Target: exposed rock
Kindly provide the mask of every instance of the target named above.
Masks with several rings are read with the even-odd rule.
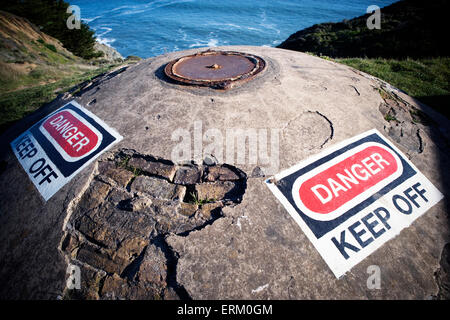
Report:
[[[93,185],[91,186],[92,190],[95,190],[95,192],[91,192],[83,194],[83,196],[80,201],[78,205],[79,205],[79,210],[83,210],[86,211],[94,208],[101,204],[104,200],[108,194],[110,192],[111,188],[110,186],[102,182],[98,181],[94,181]]]
[[[193,215],[198,210],[198,206],[197,204],[187,203],[181,203],[179,207],[178,208],[177,213],[189,217]]]
[[[173,182],[177,184],[186,185],[192,185],[197,183],[201,181],[202,173],[201,169],[196,166],[184,166],[179,168],[178,168]]]
[[[143,237],[135,237],[131,238],[128,238],[122,241],[119,246],[115,251],[113,256],[113,260],[119,259],[123,261],[126,261],[130,262],[134,259],[138,257],[149,244],[149,240]]]
[[[120,201],[118,205],[120,209],[130,211],[140,211],[148,207],[152,204],[152,200],[149,198],[145,196],[137,196],[137,197]]]
[[[207,167],[207,171],[206,175],[205,180],[210,182],[219,181],[229,181],[238,180],[242,178],[242,175],[233,171],[229,168],[224,166],[209,166],[211,167]]]
[[[251,174],[251,177],[257,178],[260,177],[265,177],[265,174],[263,170],[258,166],[256,166],[253,170]]]
[[[137,274],[139,281],[141,281],[155,284],[157,287],[162,288],[166,287],[167,269],[166,259],[161,249],[154,246],[150,245],[147,249],[144,256],[139,270]]]
[[[64,238],[61,244],[61,250],[67,253],[71,258],[75,258],[77,254],[77,249],[79,249],[81,243],[77,236],[70,233],[67,233],[64,237]]]
[[[172,184],[164,180],[152,177],[144,176],[138,176],[133,182],[131,186],[131,192],[143,192],[149,195],[154,198],[160,199],[171,200],[183,199],[186,192],[186,187]]]
[[[203,204],[200,210],[201,215],[205,218],[208,219],[215,215],[218,215],[223,207],[223,204],[220,202],[216,202],[212,203],[209,203]]]
[[[420,127],[417,125],[418,121],[412,116],[418,113],[413,106],[397,97],[383,90],[381,91],[384,103],[380,104],[379,110],[384,117],[384,118],[388,123],[384,129],[392,139],[404,147],[406,152],[411,152],[422,153],[424,147],[420,132]]]
[[[118,168],[115,162],[111,161],[104,161],[99,163],[99,165],[98,169],[100,174],[108,176],[110,178],[121,187],[126,187],[133,177],[133,173],[123,168]]]
[[[177,299],[184,296],[182,289],[173,278],[173,255],[164,243],[163,236],[170,233],[184,235],[200,228],[221,216],[221,210],[224,205],[220,202],[202,205],[201,214],[197,203],[185,202],[186,185],[204,185],[200,180],[204,168],[195,166],[178,168],[174,183],[169,182],[160,175],[154,176],[139,175],[130,183],[136,173],[134,164],[150,170],[154,169],[153,160],[147,167],[140,156],[123,149],[114,157],[115,161],[107,160],[98,162],[98,172],[78,202],[68,223],[71,227],[61,240],[61,250],[73,264],[82,264],[87,273],[82,280],[86,287],[79,292],[75,290],[66,290],[65,297],[71,299]],[[124,155],[131,159],[127,164],[123,160]],[[132,159],[141,159],[130,163]],[[231,173],[234,168],[228,167]],[[164,164],[168,161],[158,161]],[[229,182],[219,182],[224,185]]]
[[[233,190],[238,187],[234,182],[227,181],[223,182],[208,183],[196,185],[195,189],[200,200],[215,200],[213,201],[227,200],[233,198],[234,195]]]
[[[176,167],[169,161],[164,161],[164,162],[156,160],[147,160],[141,157],[134,157],[128,161],[129,166],[140,169],[141,170],[148,174],[160,176],[172,181],[174,176],[176,172]]]
[[[436,273],[436,278],[439,289],[438,293],[436,298],[442,300],[450,300],[450,243],[447,243],[444,247],[442,251],[440,263],[440,267]]]
[[[204,164],[208,166],[212,166],[218,164],[218,160],[212,155],[206,155],[203,161]]]
[[[127,280],[120,277],[115,274],[111,275],[112,276],[107,276],[105,280],[101,291],[101,295],[102,299],[109,300],[122,300],[126,299],[145,300],[157,300],[161,299],[161,291],[146,283],[138,284],[132,282],[128,282]]]
[[[97,42],[94,45],[94,50],[98,51],[103,52],[103,57],[102,55],[101,59],[106,60],[110,62],[120,62],[124,59],[122,55],[115,49],[105,44],[104,44]]]
[[[120,263],[121,261],[117,262],[112,260],[106,252],[101,248],[87,242],[82,244],[81,248],[80,248],[76,257],[77,260],[88,264],[94,268],[103,270],[109,273],[116,273],[120,274],[126,266]]]
[[[408,150],[412,152],[421,153],[423,150],[422,142],[421,142],[419,134],[419,130],[413,123],[407,122],[406,123],[391,125],[386,127],[386,131],[388,135],[395,141],[400,144]]]

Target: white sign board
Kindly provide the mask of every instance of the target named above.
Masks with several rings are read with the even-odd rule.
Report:
[[[266,184],[298,224],[321,255],[338,279],[353,267],[405,228],[443,198],[441,192],[391,143],[376,130],[372,130],[342,142],[324,151],[319,154],[288,169],[267,180]]]
[[[11,143],[12,149],[23,168],[44,199],[48,200],[62,187],[103,152],[122,139],[120,135],[92,113],[75,102],[71,101],[34,125]]]

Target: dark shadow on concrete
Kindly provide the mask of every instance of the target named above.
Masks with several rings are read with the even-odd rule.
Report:
[[[422,96],[414,97],[418,100],[431,107],[435,110],[447,117],[447,119],[450,119],[450,95],[440,95],[436,96]]]
[[[155,76],[160,80],[170,84],[183,85],[166,76],[164,70],[167,65],[168,64],[162,64],[155,72]]]
[[[446,225],[448,230],[450,230],[450,122],[447,118],[443,117],[433,125],[429,126],[429,136],[438,147],[439,169],[441,175],[442,187],[439,188],[444,196],[444,209],[446,213],[444,220],[441,225]],[[436,284],[438,285],[439,291],[432,294],[436,294],[435,299],[441,299],[446,300],[450,299],[450,247],[450,238],[446,239],[447,244],[442,248],[440,264],[440,268],[435,273]],[[441,107],[444,108],[445,104]],[[432,109],[437,110],[437,108]]]
[[[441,255],[440,266],[439,270],[435,273],[437,283],[439,287],[439,291],[435,299],[442,300],[450,300],[450,243],[447,243],[444,248]]]

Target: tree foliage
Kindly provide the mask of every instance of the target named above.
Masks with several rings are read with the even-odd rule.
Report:
[[[425,1],[421,0],[403,0],[381,9],[381,29],[369,30],[365,24],[371,13],[350,20],[337,23],[328,23],[318,24],[295,33],[279,46],[281,48],[313,53],[333,57],[364,57],[375,58],[380,57],[402,59],[407,57],[418,58],[448,56],[450,52],[445,44],[447,40],[448,20],[447,16],[450,9],[450,3],[446,0]]]
[[[90,29],[88,25],[81,21],[81,29],[69,29],[67,26],[67,21],[71,14],[67,12],[69,4],[61,0],[2,0],[2,10],[7,11],[16,15],[26,18],[31,22],[36,25],[45,33],[61,41],[64,47],[76,55],[86,59],[97,57],[102,54],[94,50],[95,39],[94,35],[94,31]]]

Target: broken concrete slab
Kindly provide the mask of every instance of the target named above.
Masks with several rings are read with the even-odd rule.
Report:
[[[128,165],[132,167],[143,171],[151,175],[157,175],[165,178],[172,181],[177,169],[175,167],[170,161],[159,161],[156,159],[145,159],[141,157],[134,157],[129,160]]]
[[[98,171],[99,170],[100,175],[104,175],[112,179],[114,182],[123,187],[126,187],[133,177],[133,173],[123,168],[117,168],[117,164],[115,162],[111,161],[103,161],[99,163]]]
[[[196,191],[200,200],[214,201],[225,200],[230,199],[233,195],[233,190],[238,186],[233,182],[227,181],[225,182],[220,182],[208,183],[196,185]]]
[[[205,180],[210,182],[219,181],[232,181],[241,179],[243,176],[239,172],[235,172],[229,168],[225,166],[221,165],[223,166],[211,166],[207,167],[207,171],[206,173]]]
[[[138,173],[130,165],[123,165],[122,154],[141,155],[127,150],[121,150],[104,161],[99,161],[94,176],[87,187],[72,206],[66,221],[65,233],[61,239],[60,250],[70,266],[78,266],[82,272],[81,282],[85,287],[80,291],[66,288],[62,294],[64,298],[91,299],[173,299],[186,297],[183,286],[176,282],[174,266],[175,255],[165,241],[165,237],[169,234],[184,236],[195,230],[199,230],[221,216],[221,209],[228,204],[219,202],[208,204],[191,202],[185,195],[187,186],[169,182],[161,176],[149,176]],[[192,188],[205,183],[198,181]],[[204,167],[199,167],[197,171],[202,172]],[[208,209],[208,205],[215,205]]]
[[[203,172],[202,171],[199,167],[195,166],[185,166],[178,168],[174,179],[174,183],[184,185],[193,185],[201,181],[202,176]]]

